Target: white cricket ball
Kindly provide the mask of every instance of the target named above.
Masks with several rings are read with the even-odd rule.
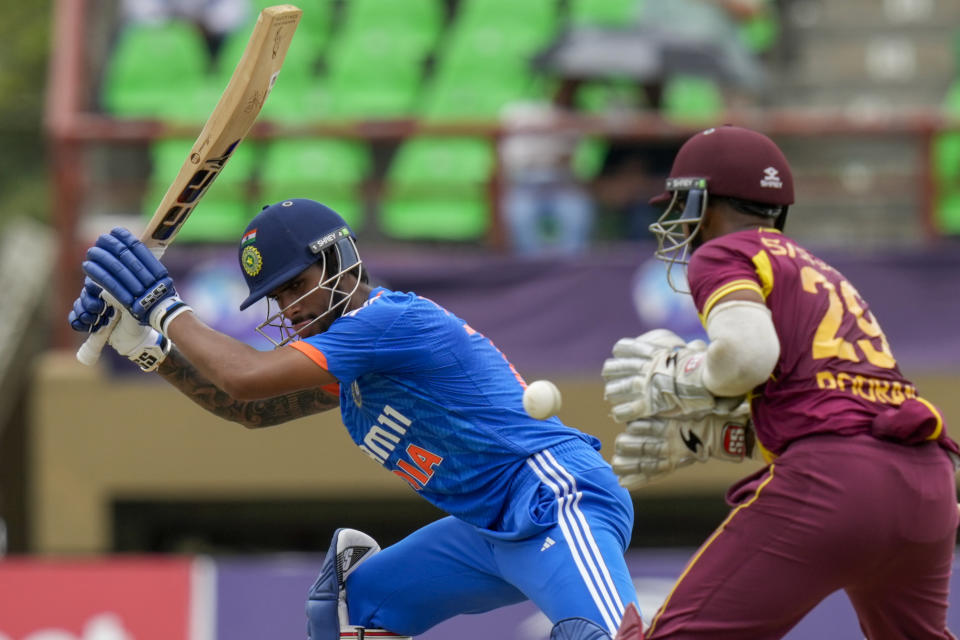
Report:
[[[548,380],[538,380],[529,384],[523,394],[523,406],[527,413],[532,417],[539,420],[543,420],[555,415],[561,410],[562,400],[560,392],[554,384]]]

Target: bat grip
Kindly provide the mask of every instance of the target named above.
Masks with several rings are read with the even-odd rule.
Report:
[[[120,314],[119,309],[100,330],[89,334],[76,353],[77,360],[87,366],[93,366],[99,359],[102,351],[119,320]]]

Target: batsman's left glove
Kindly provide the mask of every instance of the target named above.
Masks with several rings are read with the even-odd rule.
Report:
[[[143,324],[148,324],[165,336],[170,322],[181,313],[192,310],[178,296],[166,268],[141,241],[126,229],[116,228],[109,234],[101,235],[87,253],[87,260],[82,263],[84,272],[138,321]]]
[[[120,354],[134,362],[145,372],[155,371],[173,346],[168,339],[151,327],[140,323],[114,301],[105,301],[103,289],[87,277],[81,295],[74,303],[68,319],[72,328],[77,331],[88,333],[96,333],[100,331],[111,331],[107,343]]]

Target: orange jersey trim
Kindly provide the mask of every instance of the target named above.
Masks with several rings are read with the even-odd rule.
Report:
[[[323,369],[329,372],[327,360],[324,354],[317,348],[301,340],[289,343],[287,346],[298,350]],[[339,396],[339,383],[332,383],[319,387],[324,391],[335,396]]]

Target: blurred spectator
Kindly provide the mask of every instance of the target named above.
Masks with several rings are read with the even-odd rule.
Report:
[[[629,143],[623,142],[610,145],[599,174],[595,179],[593,191],[598,208],[599,224],[602,236],[614,239],[641,240],[652,238],[648,228],[662,213],[647,202],[650,198],[662,192],[665,179],[669,173],[679,143]]]
[[[158,22],[174,19],[185,19],[194,23],[202,30],[211,52],[215,53],[227,35],[246,24],[252,14],[251,0],[122,0],[122,17],[125,22]]]
[[[502,211],[512,247],[516,254],[531,255],[550,252],[571,255],[585,251],[589,245],[594,224],[594,207],[591,196],[574,171],[572,160],[582,136],[565,131],[518,132],[504,136],[500,154],[505,182],[503,193]],[[563,88],[553,102],[520,102],[509,105],[503,110],[502,119],[505,128],[544,127],[558,124],[572,104],[571,91]]]
[[[765,34],[750,30],[749,24],[767,14],[770,6],[766,0],[644,0],[643,7],[637,24],[670,40],[683,43],[689,47],[689,58],[685,61],[683,52],[677,52],[673,60],[665,61],[667,66],[656,81],[648,83],[645,87],[650,104],[658,108],[662,103],[662,94],[674,74],[712,76],[724,87],[738,87],[750,92],[758,92],[764,85],[764,71],[757,54],[772,44],[761,40]],[[713,62],[691,55],[696,52],[712,52]]]

